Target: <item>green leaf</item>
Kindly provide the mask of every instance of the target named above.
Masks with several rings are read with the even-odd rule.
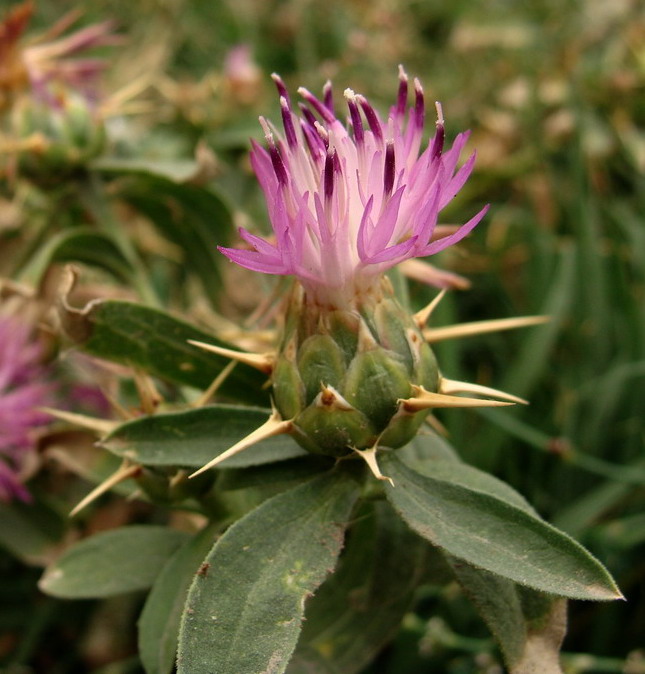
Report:
[[[214,405],[187,411],[143,417],[124,424],[103,440],[102,445],[113,453],[144,465],[200,467],[229,448],[267,420],[271,410],[229,405]],[[280,436],[263,441],[223,462],[220,466],[230,468],[257,465],[306,455],[305,451],[288,437]]]
[[[610,575],[596,559],[574,540],[526,510],[472,486],[419,474],[407,467],[392,452],[380,459],[382,470],[394,480],[396,487],[386,485],[386,493],[395,508],[412,529],[446,552],[475,566],[541,591],[572,598],[606,600],[622,597]]]
[[[83,311],[64,306],[61,310],[61,320],[68,335],[88,353],[109,360],[140,368],[163,379],[201,389],[206,389],[227,364],[229,360],[189,344],[187,340],[195,340],[226,347],[233,348],[209,334],[185,322],[159,310],[124,301],[101,301],[90,303]],[[248,403],[267,403],[268,395],[262,388],[266,381],[266,376],[245,365],[238,365],[224,382],[219,390],[221,394]]]
[[[428,545],[404,525],[386,502],[366,504],[357,514],[355,526],[349,532],[347,546],[341,558],[338,569],[307,603],[303,628],[293,660],[288,668],[287,673],[298,674],[303,671],[330,674],[334,672],[353,674],[362,670],[397,632],[413,597],[413,593],[421,579]]]
[[[217,489],[224,491],[235,491],[258,488],[275,490],[275,493],[282,491],[304,481],[308,480],[333,467],[335,460],[331,457],[306,453],[305,455],[282,461],[247,467],[222,470],[217,483]]]
[[[474,567],[464,562],[448,558],[459,583],[475,605],[499,644],[511,674],[529,674],[533,672],[544,674],[561,674],[559,659],[560,648],[566,632],[566,600],[521,587],[510,581],[494,574]]]
[[[178,664],[178,674],[240,674],[244,672],[284,672],[297,640],[303,616],[305,598],[312,594],[335,565],[342,546],[346,524],[359,491],[358,485],[348,472],[335,470],[269,500],[232,526],[218,542],[207,558],[208,572],[197,576],[190,590],[181,630]]]
[[[8,550],[14,555],[31,564],[45,565],[54,545],[64,532],[64,525],[56,514],[41,503],[23,504],[19,502],[7,503],[0,503],[0,545]]]
[[[138,158],[102,157],[92,162],[91,168],[105,173],[117,175],[139,175],[168,180],[175,183],[182,183],[197,177],[200,168],[197,161],[189,159],[181,160],[177,159],[171,160],[149,160]]]
[[[139,633],[138,637],[140,658],[147,674],[170,674],[174,666],[182,611],[190,585],[204,558],[212,546],[218,529],[213,526],[208,526],[187,541],[167,562],[159,574],[146,601],[138,623]]]
[[[530,504],[522,496],[506,483],[490,474],[451,457],[446,460],[441,455],[429,454],[410,453],[406,448],[397,452],[397,458],[402,459],[407,466],[417,473],[439,480],[462,486],[468,489],[485,493],[497,498],[536,516],[536,512]],[[441,441],[440,447],[449,447],[445,441]]]
[[[149,588],[168,559],[187,538],[187,534],[160,526],[136,525],[101,533],[81,541],[65,552],[58,560],[48,567],[39,583],[40,590],[50,595],[63,598],[101,598]]]
[[[140,178],[133,178],[121,185],[120,196],[149,219],[165,237],[180,247],[185,253],[186,269],[195,272],[201,280],[204,291],[213,305],[217,306],[222,285],[218,267],[227,261],[218,250],[216,245],[227,245],[234,232],[232,217],[229,207],[219,195],[209,189],[191,184],[182,184],[156,176],[147,175]]]
[[[37,284],[48,267],[53,263],[79,262],[105,270],[119,280],[127,283],[133,278],[132,267],[114,241],[107,235],[92,229],[84,227],[78,227],[70,230],[65,230],[52,236],[40,250],[20,272],[19,278],[24,281]]]

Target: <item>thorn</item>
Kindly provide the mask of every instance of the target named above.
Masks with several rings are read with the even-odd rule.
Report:
[[[106,435],[110,434],[119,424],[118,422],[92,417],[84,415],[46,407],[42,407],[38,409],[60,420],[65,421],[84,428],[98,432],[99,434]]]
[[[292,428],[292,420],[281,420],[279,413],[274,409],[268,420],[261,426],[227,450],[216,457],[204,466],[190,475],[189,478],[193,478],[205,471],[217,465],[221,462],[263,440],[277,435],[289,433]]]
[[[268,375],[272,373],[275,363],[275,358],[272,354],[266,353],[262,354],[258,353],[251,353],[238,351],[194,340],[188,340],[188,343],[210,352],[245,364],[255,368]]]
[[[134,381],[139,397],[141,404],[141,410],[147,415],[153,415],[159,405],[164,399],[157,390],[152,378],[139,370],[135,370],[134,375]]]
[[[377,443],[373,447],[365,450],[361,450],[354,448],[352,448],[354,452],[360,456],[367,464],[375,478],[382,481],[389,481],[394,488],[394,482],[390,477],[384,476],[381,472],[376,459]]]
[[[458,381],[452,380],[442,377],[440,381],[439,388],[440,393],[450,395],[456,393],[471,393],[490,396],[521,404],[528,404],[527,400],[505,392],[492,388],[472,383]]]
[[[344,411],[355,411],[355,409],[332,385],[326,385],[321,383],[321,391],[315,398],[314,403],[316,406],[326,408],[330,410],[333,409]]]
[[[523,317],[472,322],[438,328],[426,329],[423,334],[426,340],[430,343],[456,338],[464,337],[493,332],[514,329],[542,324],[550,321],[550,316],[528,316]]]
[[[191,405],[194,408],[198,408],[204,406],[215,394],[220,387],[228,377],[237,364],[237,361],[233,360],[226,365],[209,386]]]
[[[72,517],[79,513],[81,510],[118,484],[138,474],[141,470],[141,466],[137,465],[132,465],[126,461],[118,470],[95,488],[76,505],[68,516]]]
[[[441,423],[439,419],[433,414],[429,414],[425,419],[425,423],[433,430],[438,434],[443,437],[449,437],[449,432],[445,425]]]
[[[412,413],[431,408],[466,408],[487,407],[508,406],[515,403],[492,400],[445,395],[446,394],[430,392],[426,390],[421,386],[413,386],[413,390],[416,395],[408,399],[399,399],[399,404],[401,404],[406,412]]]
[[[435,286],[439,288],[465,290],[469,289],[471,285],[470,281],[464,277],[452,272],[441,269],[425,261],[415,258],[411,258],[399,264],[400,271],[408,278],[418,281],[423,284]],[[438,228],[438,226],[430,239],[432,240]]]
[[[425,308],[414,314],[413,318],[419,327],[419,329],[423,329],[431,315],[444,297],[448,289],[443,289]]]

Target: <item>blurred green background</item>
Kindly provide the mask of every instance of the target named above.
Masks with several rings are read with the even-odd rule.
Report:
[[[449,139],[464,128],[473,130],[469,146],[479,153],[474,173],[458,200],[443,214],[446,222],[462,222],[490,201],[491,212],[466,243],[440,257],[439,264],[467,277],[473,285],[469,291],[450,293],[436,314],[435,324],[548,313],[552,321],[541,327],[439,343],[436,348],[445,375],[492,385],[530,399],[530,407],[511,411],[451,412],[442,415],[452,443],[467,461],[510,482],[547,518],[585,544],[612,571],[628,601],[610,604],[571,603],[569,635],[564,645],[566,672],[645,672],[645,72],[645,5],[637,0],[488,0],[484,2],[420,0],[137,0],[87,0],[83,3],[41,0],[33,27],[45,28],[65,12],[81,6],[83,23],[114,17],[126,42],[111,52],[106,91],[138,87],[127,131],[113,123],[111,137],[137,146],[139,154],[151,159],[191,157],[202,141],[217,154],[217,183],[229,196],[240,218],[267,227],[261,196],[248,167],[248,137],[261,138],[257,115],[280,119],[270,74],[279,71],[293,91],[301,84],[315,92],[331,77],[338,104],[345,86],[365,94],[383,112],[394,100],[399,62],[423,83],[427,101],[442,101]],[[137,672],[137,661],[126,658],[136,607],[131,600],[70,604],[37,596],[32,587],[39,574],[2,557],[0,585],[0,672]],[[388,674],[411,672],[500,672],[495,647],[477,616],[457,591],[428,589],[397,639],[369,671]],[[125,660],[93,669],[82,656],[104,630],[120,633]],[[222,77],[228,55],[238,45],[248,45],[254,67],[236,83]],[[412,284],[411,301],[419,309],[436,291]]]

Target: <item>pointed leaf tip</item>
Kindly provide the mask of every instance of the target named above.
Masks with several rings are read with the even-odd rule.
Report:
[[[292,420],[282,420],[275,410],[267,421],[261,426],[224,452],[190,475],[189,478],[193,478],[209,469],[214,467],[223,461],[261,441],[282,434],[286,434],[292,431]]]

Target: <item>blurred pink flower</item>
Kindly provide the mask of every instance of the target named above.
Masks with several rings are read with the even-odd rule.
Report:
[[[344,307],[363,296],[378,292],[380,276],[388,269],[410,258],[430,256],[463,239],[486,214],[488,206],[449,235],[437,225],[439,212],[455,197],[471,173],[475,157],[474,153],[459,170],[456,166],[469,134],[459,133],[450,149],[444,152],[444,123],[439,103],[436,132],[420,155],[425,117],[424,94],[419,80],[414,80],[414,104],[407,111],[408,79],[401,67],[397,100],[384,122],[364,96],[345,90],[351,133],[334,114],[331,84],[325,86],[322,101],[303,88],[298,91],[304,101],[297,116],[283,81],[274,74],[280,97],[284,135],[261,117],[269,150],[253,142],[251,161],[266,198],[276,242],[268,241],[240,227],[240,234],[253,251],[219,247],[221,252],[243,267],[264,273],[295,276],[303,285],[309,299],[323,306]],[[439,273],[436,280],[447,282]]]
[[[31,326],[14,317],[0,316],[0,501],[10,501],[13,497],[27,502],[30,497],[22,482],[23,475],[35,451],[35,440],[38,429],[49,421],[49,417],[37,408],[52,404],[54,385],[47,381],[47,369],[42,363],[42,346],[32,338]]]
[[[121,38],[114,34],[114,23],[110,21],[93,24],[63,36],[64,32],[78,19],[79,12],[69,12],[43,34],[35,37],[22,44],[22,38],[34,11],[33,2],[25,2],[13,8],[0,23],[0,92],[5,98],[29,85],[37,98],[50,105],[56,105],[65,89],[76,92],[92,103],[98,98],[98,77],[106,66],[105,59],[79,56],[93,48],[121,43]]]

